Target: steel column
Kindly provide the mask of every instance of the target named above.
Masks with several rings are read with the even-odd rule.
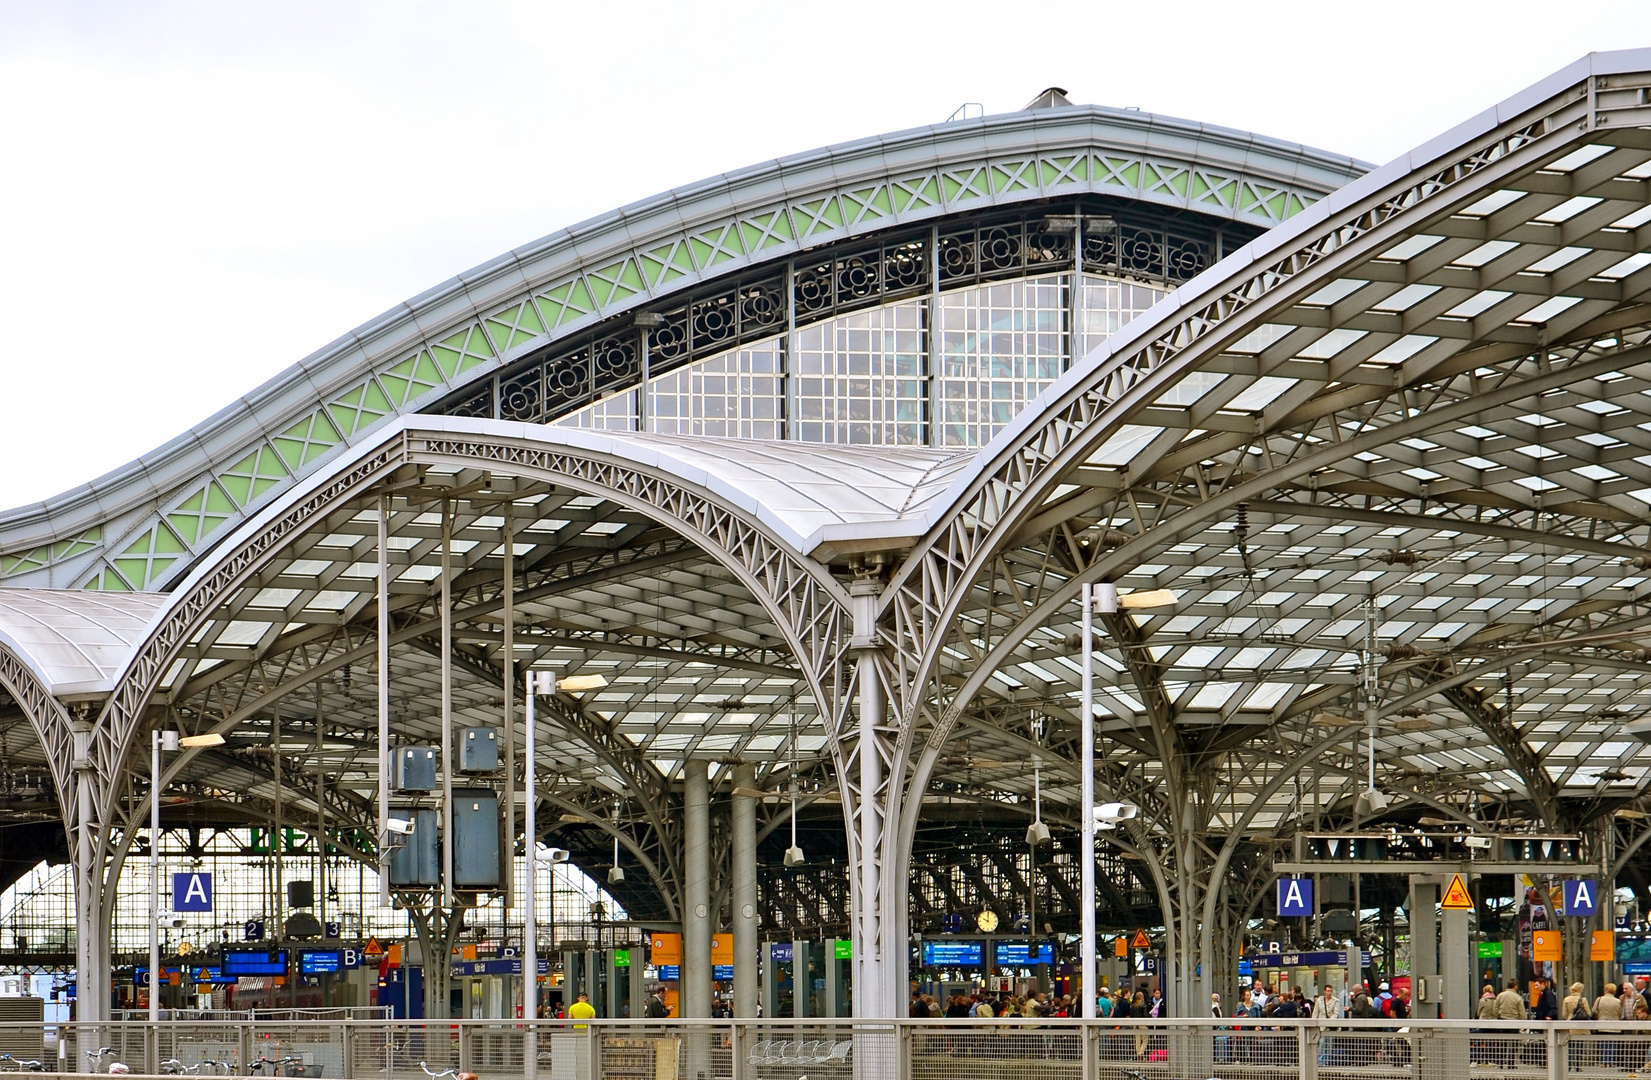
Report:
[[[381,907],[389,907],[391,902],[390,888],[387,822],[389,818],[390,720],[389,671],[390,633],[388,531],[389,497],[381,494],[378,500],[377,531],[377,715],[378,725],[377,830],[376,834]]]
[[[710,906],[710,858],[708,764],[704,759],[689,759],[684,765],[684,859],[683,950],[680,989],[680,1015],[685,1018],[706,1018],[710,1017],[711,987],[710,961],[712,928]]]
[[[734,964],[733,997],[733,1015],[738,1018],[756,1018],[759,964],[758,935],[756,840],[757,805],[755,798],[740,793],[742,789],[754,789],[756,782],[756,767],[749,762],[734,765],[731,816],[731,882]]]

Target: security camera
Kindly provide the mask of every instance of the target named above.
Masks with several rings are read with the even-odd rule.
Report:
[[[405,836],[413,834],[415,830],[415,823],[412,819],[387,818],[384,824],[387,831],[396,835]]]
[[[788,868],[792,868],[803,865],[805,860],[803,851],[800,846],[792,846],[786,849],[783,858],[783,865]]]
[[[565,863],[569,861],[570,853],[567,849],[556,848],[552,847],[537,852],[536,857],[541,863],[552,864]]]
[[[1040,820],[1032,822],[1028,829],[1026,835],[1026,841],[1029,846],[1036,846],[1049,842],[1052,836],[1047,825]]]
[[[609,869],[607,877],[608,884],[619,884],[624,882],[625,878],[625,874],[623,868],[616,866]]]
[[[1135,804],[1127,802],[1111,802],[1098,805],[1093,812],[1098,820],[1105,822],[1115,822],[1135,819],[1139,813],[1139,807]]]
[[[1464,843],[1469,849],[1488,850],[1493,846],[1492,841],[1489,837],[1470,835],[1464,838]]]

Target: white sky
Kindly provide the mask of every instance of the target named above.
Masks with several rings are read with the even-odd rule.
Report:
[[[1053,83],[1079,101],[1140,108],[1253,131],[1379,162],[1389,159],[1591,50],[1651,45],[1651,3],[1054,3],[735,3],[323,2],[4,0],[0,15],[0,315],[14,342],[0,358],[0,508],[37,500],[83,483],[160,445],[346,331],[468,267],[570,223],[706,175],[830,143],[941,121],[964,101],[1010,112]]]

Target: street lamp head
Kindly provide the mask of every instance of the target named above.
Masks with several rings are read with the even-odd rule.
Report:
[[[185,748],[203,748],[225,745],[225,736],[215,731],[198,735],[182,736],[179,740],[180,745]]]

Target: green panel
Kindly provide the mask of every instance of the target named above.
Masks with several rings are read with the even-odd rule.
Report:
[[[379,379],[395,408],[401,409],[431,390],[441,385],[443,380],[439,370],[427,351],[423,351],[407,358],[379,375]]]
[[[746,252],[752,253],[789,242],[793,237],[788,216],[781,210],[752,217],[740,223],[740,235]]]
[[[555,288],[536,298],[546,327],[556,328],[591,313],[596,308],[584,278],[580,277]]]
[[[157,523],[112,560],[112,564],[122,578],[141,590],[157,579],[188,549],[165,525]]]
[[[1191,200],[1198,201],[1210,194],[1211,189],[1201,173],[1193,173],[1190,188]]]
[[[948,201],[954,202],[965,201],[987,195],[986,185],[987,181],[985,170],[975,169],[966,174],[952,173],[942,174]]]
[[[1185,197],[1187,193],[1188,183],[1186,170],[1174,172],[1166,178],[1166,183],[1178,196]]]
[[[291,473],[272,447],[266,443],[260,445],[244,458],[219,475],[218,479],[228,494],[240,507],[245,508],[269,489],[288,477]]]
[[[494,357],[491,346],[479,325],[472,325],[449,336],[431,347],[431,352],[444,376],[450,379]]]
[[[1028,170],[1019,168],[1011,169],[995,164],[989,168],[993,192],[1008,192],[1031,189],[1033,185],[1027,181],[1025,177]]]
[[[342,437],[328,416],[326,410],[320,410],[290,427],[271,440],[290,470],[295,472],[340,442]]]
[[[1141,168],[1140,163],[1131,163],[1119,173],[1121,178],[1126,185],[1133,188],[1140,186]]]
[[[595,301],[598,307],[605,307],[642,291],[642,279],[629,258],[595,271],[588,275]]]
[[[186,545],[192,547],[214,531],[237,512],[237,507],[219,485],[209,481],[206,486],[192,495],[167,515],[167,521]]]
[[[0,576],[10,575],[23,571],[43,568],[50,563],[51,545],[45,545],[19,555],[11,555],[0,557]]]
[[[895,204],[898,211],[904,213],[916,207],[934,207],[940,205],[939,185],[934,175],[924,175],[897,181],[892,185],[896,193]]]
[[[543,324],[535,307],[531,303],[524,302],[490,317],[485,321],[488,332],[498,352],[507,352],[520,344],[527,343],[544,334]]]
[[[94,527],[74,538],[60,542],[55,545],[52,555],[52,561],[55,562],[70,558],[92,549],[101,541],[101,527]]]
[[[133,592],[132,586],[121,578],[111,566],[105,564],[81,587],[86,590],[97,591]]]
[[[346,436],[353,435],[395,411],[384,391],[375,380],[369,381],[345,393],[328,405],[328,411],[336,427]]]
[[[694,273],[694,268],[687,244],[679,241],[650,250],[641,256],[643,271],[649,283],[656,288],[670,281]]]
[[[889,216],[892,212],[887,186],[881,185],[860,189],[849,193],[848,198],[860,209],[854,217],[856,222]]]
[[[739,233],[731,224],[720,228],[708,231],[691,238],[692,251],[695,262],[702,269],[735,259],[745,253],[741,245]]]
[[[1253,186],[1245,183],[1240,189],[1238,203],[1236,209],[1243,211],[1248,211],[1258,205],[1260,201]]]
[[[1288,196],[1283,216],[1290,217],[1295,215],[1305,208],[1305,204],[1300,197],[1291,192]]]
[[[798,205],[797,210],[808,218],[808,224],[802,231],[802,238],[806,239],[820,233],[829,232],[842,227],[843,219],[836,197]]]

